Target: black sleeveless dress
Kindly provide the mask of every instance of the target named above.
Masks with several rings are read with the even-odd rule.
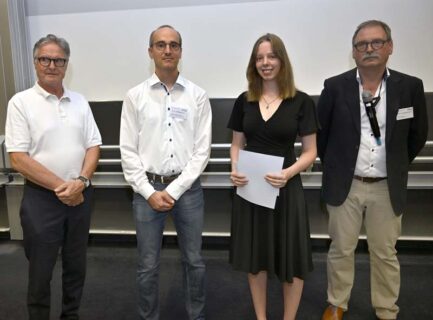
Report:
[[[281,188],[274,210],[254,204],[243,199],[235,194],[233,199],[231,229],[230,262],[235,269],[255,274],[261,271],[267,271],[277,275],[281,282],[292,282],[294,276],[303,279],[313,269],[308,216],[301,179],[299,174],[288,181],[285,187]],[[261,115],[258,102],[247,102],[245,93],[241,94],[235,102],[228,126],[232,130],[245,133],[247,144],[244,150],[284,157],[284,169],[296,161],[294,146],[297,136],[303,136],[315,133],[318,128],[318,123],[314,101],[306,94],[297,90],[295,97],[283,100],[279,107],[269,120],[264,121]]]

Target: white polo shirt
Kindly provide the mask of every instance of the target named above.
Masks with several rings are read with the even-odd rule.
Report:
[[[102,144],[100,133],[94,120],[89,104],[83,96],[77,93],[64,89],[64,94],[60,99],[56,96],[47,92],[36,83],[33,87],[14,95],[9,102],[8,106],[5,132],[5,143],[7,152],[24,152],[61,178],[65,180],[76,178],[80,174],[87,149]]]

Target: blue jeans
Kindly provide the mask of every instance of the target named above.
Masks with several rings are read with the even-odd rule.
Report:
[[[166,217],[171,212],[176,229],[179,247],[180,247],[183,270],[183,285],[186,309],[190,320],[199,320],[204,319],[205,289],[205,266],[201,255],[202,235],[204,211],[204,204],[203,193],[199,179],[193,183],[191,188],[182,195],[169,212],[158,212],[152,209],[146,200],[138,193],[134,193],[133,210],[136,226],[137,236],[138,256],[137,282],[138,286],[139,316],[141,320],[159,320],[159,271],[161,246]],[[154,188],[159,191],[164,190],[167,184],[155,183]]]

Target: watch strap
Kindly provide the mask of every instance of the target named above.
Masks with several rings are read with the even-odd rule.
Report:
[[[87,189],[88,186],[89,188],[90,182],[90,180],[89,179],[85,177],[80,175],[81,176],[79,176],[75,179],[82,181]]]

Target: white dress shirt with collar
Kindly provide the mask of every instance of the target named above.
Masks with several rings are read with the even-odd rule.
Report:
[[[381,136],[381,145],[378,145],[372,131],[362,98],[363,87],[359,73],[357,69],[357,80],[359,84],[359,94],[361,123],[361,140],[354,174],[363,177],[387,177],[386,158],[386,146],[385,142],[386,126],[386,80],[390,73],[388,69],[386,69],[386,75],[382,81],[382,83],[374,94],[374,98],[380,95],[380,99],[375,108],[376,114]]]
[[[56,96],[45,91],[37,82],[33,87],[14,95],[9,102],[5,129],[6,135],[6,146],[7,152],[24,152],[61,178],[65,180],[75,179],[80,174],[87,149],[102,144],[100,134],[87,100],[80,94],[64,88],[64,94],[60,99]]]
[[[188,189],[204,170],[210,157],[211,141],[211,108],[209,99],[205,91],[188,80],[179,75],[173,87],[169,89],[160,81],[155,73],[149,79],[128,91],[122,107],[120,138],[120,147],[124,176],[135,192],[139,193],[147,200],[155,191],[147,177],[146,172],[167,176],[181,173],[179,177],[167,186],[166,190],[176,201]]]

